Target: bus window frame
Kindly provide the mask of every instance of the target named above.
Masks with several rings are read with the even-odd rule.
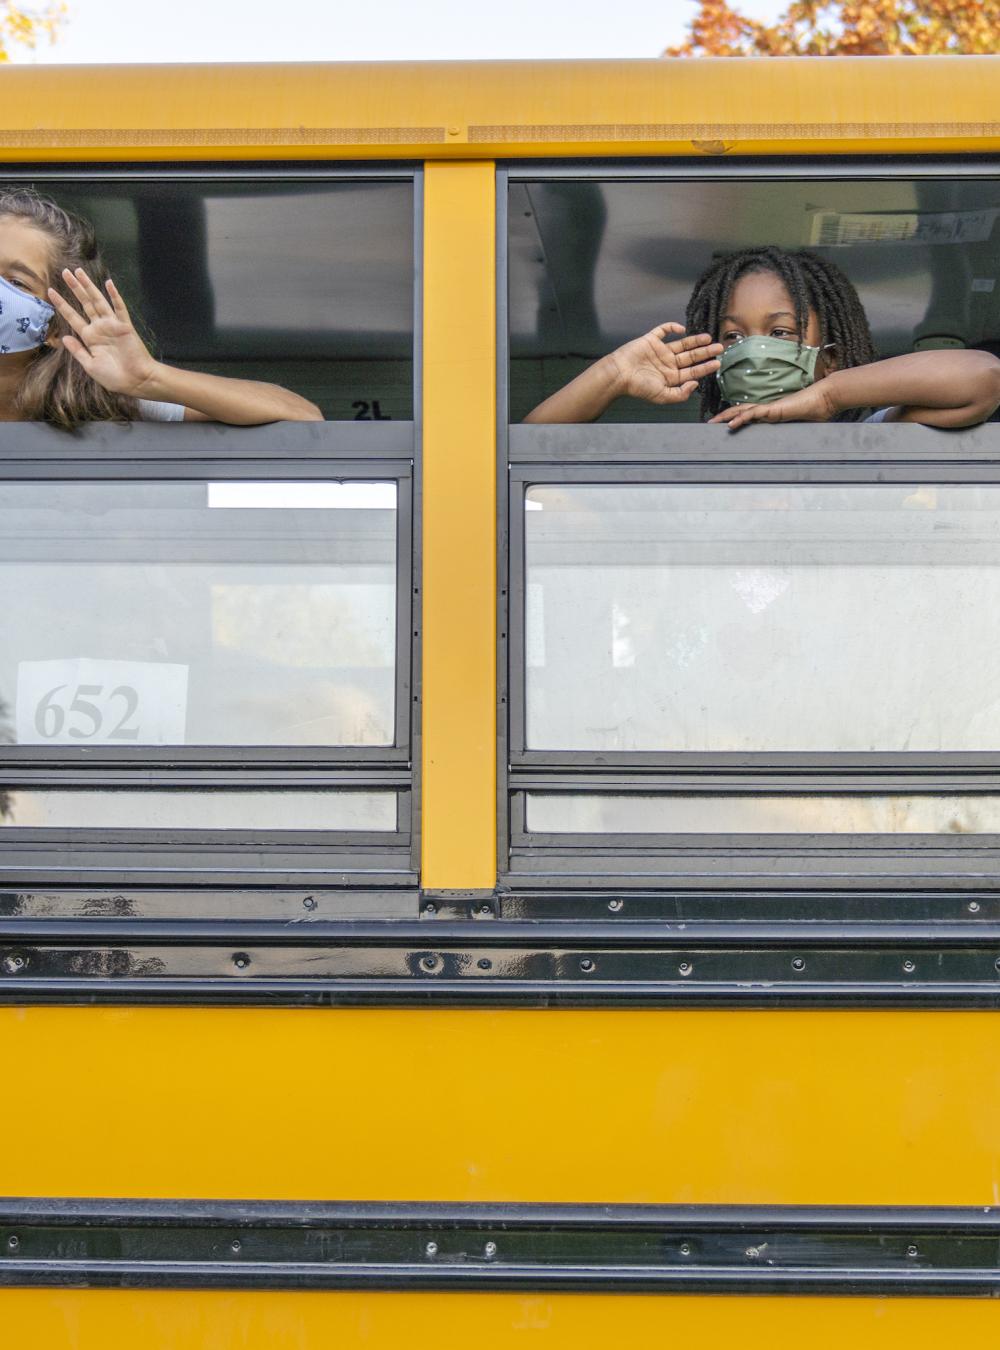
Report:
[[[905,790],[920,778],[987,791],[1000,780],[1000,752],[901,754],[774,752],[764,754],[532,751],[525,745],[524,558],[524,493],[531,483],[1000,483],[1000,428],[989,424],[957,433],[910,425],[795,425],[795,448],[770,445],[764,454],[760,442],[767,431],[721,440],[718,428],[686,424],[539,425],[510,423],[508,261],[509,185],[517,181],[674,181],[677,184],[738,179],[851,181],[860,179],[998,178],[997,162],[905,157],[875,163],[851,158],[639,164],[518,162],[497,166],[498,756],[497,812],[501,892],[527,895],[535,889],[584,892],[616,888],[662,892],[799,892],[824,887],[858,894],[909,892],[904,908],[918,907],[916,891],[969,890],[1000,865],[1000,836],[978,836],[949,855],[971,850],[984,864],[967,875],[954,875],[947,850],[958,841],[950,836],[811,836],[775,851],[775,838],[764,835],[691,838],[690,836],[581,834],[544,835],[525,829],[525,794],[545,786],[549,791],[654,791],[657,781],[677,787],[681,773],[697,775],[703,791],[724,789],[737,775],[744,790],[774,789],[783,774],[802,792],[803,774],[814,782],[813,792],[839,779],[846,786]],[[884,887],[869,875],[869,860],[894,854],[900,860],[895,886]],[[740,857],[772,851],[776,871],[740,876]],[[961,461],[943,454],[942,438],[961,434]],[[940,867],[928,867],[931,851],[946,854]],[[739,923],[744,901],[729,912]],[[832,867],[822,865],[823,856],[837,855]],[[565,860],[582,859],[583,867],[571,868]],[[664,867],[672,847],[682,850]],[[691,915],[704,910],[694,898]]]
[[[419,869],[421,557],[420,448],[422,431],[423,165],[418,163],[277,165],[221,162],[217,164],[24,164],[8,168],[8,181],[44,184],[74,181],[243,182],[403,181],[411,183],[413,268],[412,419],[366,422],[278,423],[251,429],[191,423],[90,426],[71,436],[38,423],[0,428],[0,479],[7,481],[325,481],[348,478],[396,483],[396,656],[394,737],[392,746],[324,747],[160,746],[152,747],[0,746],[0,780],[5,785],[177,787],[253,786],[266,780],[290,787],[381,787],[397,791],[397,830],[384,832],[124,831],[5,830],[2,887],[232,886],[416,887]],[[128,911],[139,916],[148,911],[139,892]],[[254,864],[247,845],[268,865]],[[238,928],[244,917],[235,909],[232,921]]]

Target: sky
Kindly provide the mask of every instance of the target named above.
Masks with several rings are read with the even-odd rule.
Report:
[[[36,52],[11,53],[17,63],[292,61],[654,57],[666,46],[683,40],[695,0],[504,0],[496,6],[474,0],[321,0],[133,0],[68,0],[69,15],[54,46],[44,41]],[[758,19],[770,19],[785,7],[785,0],[746,0],[739,8]],[[19,0],[27,8],[41,8],[41,0]]]

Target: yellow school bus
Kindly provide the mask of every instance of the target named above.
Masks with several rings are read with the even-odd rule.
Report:
[[[0,426],[0,1039],[6,1129],[0,1174],[0,1318],[5,1346],[36,1350],[514,1345],[930,1346],[996,1337],[1000,1223],[1000,706],[997,702],[1000,440],[995,423],[954,434],[906,424],[703,427],[693,407],[620,402],[588,426],[524,425],[532,406],[613,345],[682,313],[692,281],[714,254],[760,242],[827,251],[859,287],[882,355],[944,345],[999,350],[1000,58],[967,58],[5,69],[4,172],[92,218],[119,285],[168,362],[277,381],[313,399],[327,420],[244,429],[211,425]]]

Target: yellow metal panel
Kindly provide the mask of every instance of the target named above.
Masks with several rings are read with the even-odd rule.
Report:
[[[430,163],[426,166],[424,231],[423,530],[422,881],[429,888],[493,888],[496,878],[496,616],[495,177],[492,163]]]
[[[993,1012],[469,1011],[7,1008],[0,1010],[0,1033],[8,1143],[0,1152],[0,1195],[369,1200],[988,1205],[1000,1203],[1000,1018]]]
[[[414,158],[580,155],[701,155],[805,153],[984,152],[1000,148],[1000,56],[736,60],[366,63],[272,65],[106,67],[6,66],[0,74],[5,110],[0,159],[163,159]]]
[[[1000,1325],[1000,1306],[995,1300],[775,1298],[445,1294],[269,1293],[0,1290],[0,1314],[5,1344],[17,1350],[255,1350],[328,1350],[338,1346],[390,1350],[494,1350],[528,1344],[547,1350],[607,1350],[611,1347],[729,1346],[747,1350],[842,1350],[846,1344],[858,1350],[937,1350],[946,1345],[993,1345]]]

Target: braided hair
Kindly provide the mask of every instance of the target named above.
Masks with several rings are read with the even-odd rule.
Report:
[[[822,342],[836,345],[839,370],[858,366],[877,360],[868,320],[854,285],[835,264],[808,250],[789,251],[773,246],[751,247],[716,258],[696,281],[686,312],[687,333],[709,333],[717,341],[721,318],[737,280],[747,273],[767,271],[781,279],[792,298],[799,332],[805,332],[810,308],[817,312]],[[724,403],[715,375],[701,380],[701,416],[705,420],[719,412]],[[837,415],[836,421],[859,421],[866,415],[866,409],[849,409]]]

